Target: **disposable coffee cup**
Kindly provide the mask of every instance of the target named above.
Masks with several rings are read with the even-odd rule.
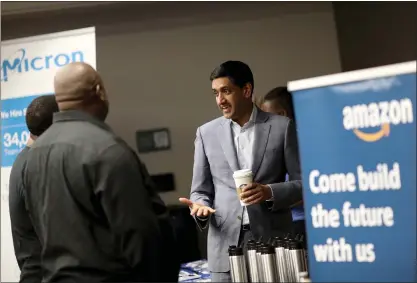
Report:
[[[235,171],[233,174],[234,182],[235,180],[236,189],[238,196],[239,199],[242,206],[246,206],[246,204],[242,201],[240,196],[242,192],[242,188],[246,185],[251,184],[253,181],[253,175],[252,170],[248,169],[243,169],[241,170]]]

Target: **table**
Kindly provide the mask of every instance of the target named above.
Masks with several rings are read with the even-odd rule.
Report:
[[[208,267],[207,260],[197,260],[199,261],[194,261],[189,263],[183,264],[181,266],[178,283],[179,282],[211,282],[211,278],[209,270],[208,272]]]

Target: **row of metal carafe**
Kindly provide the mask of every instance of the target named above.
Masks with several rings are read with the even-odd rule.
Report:
[[[307,256],[303,243],[303,237],[297,236],[293,239],[289,234],[284,238],[276,237],[270,240],[266,243],[262,242],[262,239],[256,242],[252,240],[247,241],[245,253],[242,247],[229,246],[229,259],[232,281],[235,282],[304,282],[308,281]]]

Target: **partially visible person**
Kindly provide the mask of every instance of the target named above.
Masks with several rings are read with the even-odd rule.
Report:
[[[278,115],[285,116],[291,119],[295,122],[295,117],[292,99],[291,93],[288,91],[286,87],[281,86],[273,89],[265,95],[261,103],[261,109],[267,112],[274,113]],[[293,234],[299,234],[305,236],[306,229],[305,228],[305,215],[302,201],[292,208],[293,228]]]
[[[61,67],[54,79],[55,96],[60,112],[55,114],[53,124],[34,144],[28,154],[24,184],[26,188],[26,202],[42,246],[42,265],[44,272],[43,282],[177,282],[180,267],[173,229],[166,206],[155,191],[146,169],[135,152],[104,123],[109,107],[106,90],[99,74],[88,64],[77,62]]]
[[[24,197],[25,192],[22,183],[28,151],[35,140],[46,130],[52,125],[53,114],[59,111],[54,95],[45,95],[34,99],[27,108],[25,119],[26,119],[26,124],[30,133],[30,137],[26,145],[18,155],[12,167],[9,183],[9,209],[11,221],[11,227],[14,249],[17,262],[21,272],[19,282],[24,283],[42,283],[41,252],[41,245],[34,229],[29,215],[26,209]]]

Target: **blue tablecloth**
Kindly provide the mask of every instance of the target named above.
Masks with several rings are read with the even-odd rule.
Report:
[[[181,267],[179,277],[179,282],[211,282],[210,272],[208,270],[207,260],[198,260],[200,261],[189,262],[191,263],[182,264]]]

